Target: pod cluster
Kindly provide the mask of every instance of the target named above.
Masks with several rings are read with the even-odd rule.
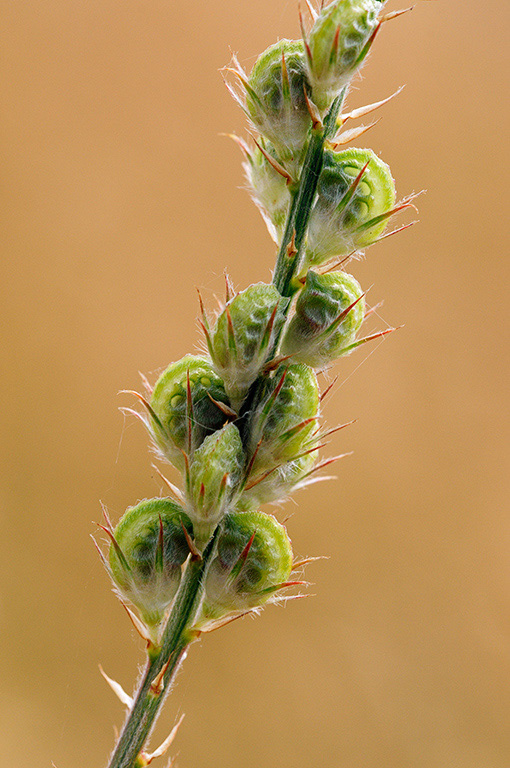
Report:
[[[161,498],[142,502],[127,511],[115,529],[108,530],[112,540],[108,568],[122,598],[134,605],[153,635],[158,633],[178,590],[182,567],[188,557],[200,557],[215,534],[215,548],[203,585],[204,592],[196,626],[204,627],[257,608],[288,586],[293,564],[291,545],[284,527],[259,506],[284,500],[296,489],[309,483],[319,468],[318,453],[324,435],[320,422],[320,393],[316,374],[372,337],[358,338],[366,314],[365,295],[357,280],[334,263],[378,240],[396,209],[394,183],[388,166],[369,149],[338,149],[342,139],[332,136],[325,151],[291,298],[282,296],[273,284],[257,283],[236,294],[227,284],[227,299],[214,319],[201,309],[207,352],[201,355],[189,355],[169,365],[143,400],[146,409],[143,418],[157,454],[182,476],[178,488],[169,483],[177,501]],[[381,0],[336,0],[323,6],[301,41],[280,40],[261,55],[248,76],[235,61],[235,71],[242,86],[242,105],[257,135],[254,150],[241,141],[248,184],[275,240],[280,243],[295,197],[310,140],[365,59],[380,24]],[[336,121],[341,130],[346,115]]]

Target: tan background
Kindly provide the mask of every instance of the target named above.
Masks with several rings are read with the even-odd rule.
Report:
[[[353,107],[382,98],[407,81],[407,89],[382,112],[383,119],[366,140],[391,165],[401,194],[428,188],[420,203],[420,225],[372,250],[353,269],[376,301],[385,298],[381,325],[406,323],[404,329],[373,350],[366,349],[339,365],[340,381],[325,410],[331,423],[359,418],[357,425],[335,437],[331,451],[356,451],[338,467],[339,481],[302,492],[289,527],[299,555],[327,554],[331,559],[309,567],[315,598],[267,610],[259,620],[240,622],[195,646],[157,731],[163,737],[181,710],[188,714],[176,744],[180,768],[316,768],[507,768],[510,764],[510,519],[507,502],[507,401],[504,374],[508,344],[508,258],[502,232],[508,204],[504,141],[508,115],[504,71],[508,17],[506,2],[427,2],[386,28],[348,103]],[[129,503],[158,493],[142,428],[118,412],[120,388],[139,386],[137,371],[153,372],[192,349],[197,340],[195,285],[202,285],[211,304],[226,265],[239,288],[270,275],[274,249],[241,184],[240,156],[220,131],[242,130],[243,120],[217,74],[234,47],[247,67],[278,36],[297,36],[295,1],[197,0],[5,0],[1,3],[3,64],[1,143],[5,158],[2,197],[2,310],[5,315],[2,384],[0,670],[0,765],[19,768],[101,768],[123,711],[96,671],[98,661],[130,690],[142,649],[110,589],[89,538],[101,497],[117,517]]]

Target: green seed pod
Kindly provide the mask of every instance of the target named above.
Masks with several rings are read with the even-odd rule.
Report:
[[[192,534],[192,523],[182,508],[169,499],[157,498],[143,501],[127,510],[115,529],[109,555],[109,562],[112,578],[122,598],[134,604],[139,611],[142,619],[155,637],[168,608],[173,600],[180,582],[182,565],[190,552],[183,529]]]
[[[152,410],[150,426],[153,440],[165,457],[182,471],[184,464],[183,451],[191,456],[206,436],[221,428],[225,421],[225,414],[212,400],[228,405],[228,399],[222,382],[209,361],[204,358],[188,355],[179,361],[170,365],[157,381],[150,403]]]
[[[208,436],[196,451],[187,476],[186,489],[187,502],[186,509],[193,523],[193,528],[197,547],[201,550],[205,547],[216,527],[228,510],[238,489],[245,463],[245,456],[239,432],[236,426],[231,423],[212,435]]]
[[[211,335],[210,351],[216,371],[223,379],[226,392],[234,409],[239,409],[251,385],[258,376],[272,349],[284,322],[284,313],[288,300],[283,298],[273,285],[258,283],[250,286],[230,300],[218,318]]]
[[[286,329],[281,350],[283,355],[292,355],[294,359],[317,369],[321,369],[342,355],[349,353],[351,345],[364,319],[365,305],[362,289],[357,281],[352,276],[340,271],[321,275],[309,270],[305,285],[297,300],[295,314]]]
[[[312,471],[317,459],[317,452],[315,451],[278,466],[274,471],[263,474],[259,479],[252,480],[253,484],[248,483],[236,506],[240,510],[254,510],[266,503],[276,503],[285,501],[292,492],[306,485],[308,476]]]
[[[217,544],[217,553],[208,570],[205,582],[205,593],[200,624],[215,621],[231,614],[235,615],[261,606],[286,584],[292,570],[292,551],[290,542],[285,529],[274,517],[258,512],[249,513],[230,513],[225,517]]]
[[[246,160],[243,165],[246,177],[253,199],[259,210],[274,241],[279,243],[284,231],[291,199],[287,181],[270,163],[258,147],[253,151],[246,155]],[[277,160],[274,149],[266,141],[265,146],[266,152]]]
[[[378,15],[383,5],[379,0],[335,0],[320,11],[310,33],[309,42],[309,76],[312,87],[312,99],[324,115],[333,101],[361,65],[371,45],[378,21]]]
[[[321,264],[333,257],[347,254],[357,249],[369,246],[382,234],[395,203],[395,188],[389,167],[370,150],[352,148],[337,153],[329,151],[325,152],[323,169],[319,180],[317,200],[312,210],[308,231],[305,267]]]
[[[249,77],[246,103],[248,112],[257,130],[274,145],[280,161],[288,161],[299,157],[306,142],[311,125],[311,121],[304,93],[310,94],[310,86],[307,79],[303,41],[282,40],[267,49],[257,60]]]
[[[268,472],[283,464],[294,459],[313,448],[312,433],[316,430],[319,411],[319,390],[315,373],[303,363],[280,367],[273,377],[266,377],[265,390],[259,404],[251,415],[247,451],[250,458],[250,476],[248,480],[247,487]]]

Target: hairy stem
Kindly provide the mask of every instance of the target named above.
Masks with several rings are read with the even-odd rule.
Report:
[[[152,652],[133,704],[111,758],[108,768],[135,768],[144,764],[138,758],[143,747],[157,718],[166,694],[170,688],[186,649],[194,638],[190,631],[200,603],[204,575],[215,550],[215,534],[208,545],[201,560],[191,558],[186,566],[173,608],[164,631],[160,648],[156,652]]]
[[[186,649],[194,638],[190,631],[201,600],[203,578],[215,547],[216,533],[207,547],[201,560],[190,559],[186,567],[173,608],[164,631],[160,648],[152,651],[134,701],[110,761],[108,768],[138,768],[144,765],[140,754],[158,716],[166,694],[170,688]],[[307,226],[314,201],[323,161],[324,145],[327,138],[333,136],[337,117],[345,95],[345,88],[334,102],[323,124],[313,129],[299,181],[294,189],[285,231],[277,258],[273,283],[282,295],[290,297],[295,291],[293,279],[300,265]],[[259,388],[256,381],[247,400],[251,408],[258,398]]]
[[[324,147],[326,139],[332,136],[335,130],[336,120],[345,96],[346,88],[340,94],[333,103],[322,125],[315,127],[312,132],[299,181],[293,193],[291,205],[285,230],[277,257],[273,281],[274,285],[283,296],[291,297],[297,288],[293,284],[293,279],[299,268],[302,258],[302,252],[307,228],[323,163]]]

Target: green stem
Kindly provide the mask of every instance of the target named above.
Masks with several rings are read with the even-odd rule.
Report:
[[[144,764],[140,754],[158,716],[166,694],[170,688],[186,649],[194,639],[191,630],[201,599],[203,578],[215,547],[216,533],[207,547],[201,560],[190,559],[185,570],[171,613],[164,631],[160,648],[152,651],[134,701],[110,761],[108,768],[140,768]],[[334,102],[322,125],[313,129],[299,181],[294,190],[286,227],[277,258],[273,283],[283,296],[292,296],[296,289],[292,282],[301,262],[305,236],[322,166],[325,140],[334,133],[337,117],[345,95],[345,89]],[[259,381],[252,388],[250,402],[257,399]],[[164,668],[161,684],[155,687],[154,682]],[[288,249],[292,241],[295,249]]]
[[[161,645],[157,652],[152,652],[132,706],[110,761],[108,768],[135,768],[144,764],[138,758],[156,720],[165,697],[170,688],[186,649],[194,639],[191,630],[200,602],[204,575],[215,548],[216,534],[209,543],[201,560],[190,558],[185,569],[173,608],[163,634]],[[165,667],[162,679],[155,687],[154,682]]]
[[[337,117],[342,105],[346,91],[345,87],[333,103],[323,123],[312,130],[311,136],[299,181],[294,191],[285,230],[277,257],[273,281],[274,285],[283,296],[291,297],[296,290],[293,280],[301,264],[306,232],[312,208],[323,163],[324,147],[326,139],[332,136],[335,130]]]

